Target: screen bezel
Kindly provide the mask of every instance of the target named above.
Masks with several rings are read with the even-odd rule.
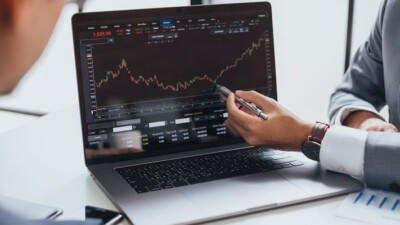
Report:
[[[172,151],[168,151],[162,152],[158,151],[141,153],[142,154],[130,154],[111,156],[101,158],[87,159],[85,152],[85,141],[87,130],[87,123],[85,110],[84,91],[82,76],[81,57],[79,47],[79,34],[78,22],[79,25],[87,23],[89,25],[95,22],[109,23],[113,23],[113,21],[120,21],[125,19],[156,18],[180,16],[185,15],[223,13],[229,12],[230,13],[249,11],[257,11],[264,12],[270,15],[267,26],[270,26],[272,60],[273,64],[272,69],[273,75],[272,79],[273,91],[269,97],[277,100],[276,75],[274,45],[271,3],[268,2],[258,2],[254,3],[248,3],[228,4],[216,5],[194,6],[174,7],[166,8],[146,9],[119,11],[80,13],[73,15],[72,20],[73,38],[74,42],[75,58],[76,71],[78,86],[78,90],[83,148],[86,165],[91,165],[105,163],[110,163],[130,160],[149,157],[159,155],[171,154],[184,151],[182,147],[178,147]],[[235,139],[231,143],[227,142],[225,146],[236,144],[240,144],[245,143],[244,139]],[[202,148],[195,148],[190,151],[208,148],[203,146]]]

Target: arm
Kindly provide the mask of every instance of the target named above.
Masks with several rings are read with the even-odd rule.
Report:
[[[366,142],[364,160],[364,180],[368,186],[400,192],[400,133],[383,133],[373,132],[368,134]]]
[[[369,132],[338,126],[333,126],[327,132],[321,146],[321,150],[320,154],[321,164],[325,169],[347,174],[364,181],[370,187],[400,192],[400,133]]]
[[[368,111],[362,110],[358,110],[360,111],[355,111],[350,114],[344,119],[343,124],[344,125],[349,127],[367,131],[388,132],[398,132],[398,129],[392,124],[385,122],[381,117],[374,113]]]
[[[302,120],[281,106],[274,100],[254,91],[235,91],[236,96],[240,97],[249,102],[253,103],[269,116],[268,120],[264,120],[254,115],[245,108],[241,109],[236,105],[234,97],[232,93],[227,99],[227,103],[228,119],[225,121],[225,125],[232,134],[237,136],[241,136],[251,145],[260,146],[264,145],[273,148],[288,150],[299,151],[303,142],[304,142],[311,133],[314,124]]]
[[[384,86],[383,73],[382,46],[382,26],[386,4],[385,0],[381,6],[379,14],[370,36],[364,44],[359,49],[355,55],[352,62],[344,76],[343,80],[338,86],[332,95],[329,107],[329,116],[333,124],[343,124],[355,128],[368,130],[382,130],[387,123],[380,117],[378,113],[386,103]],[[373,123],[366,123],[360,127],[352,126],[355,124],[346,124],[347,117],[351,115],[353,120],[360,125],[368,117],[359,117],[357,113],[361,110],[365,112],[369,112],[370,118],[375,118]]]
[[[332,126],[327,132],[322,142],[320,158],[322,167],[334,171],[347,174],[365,181],[367,185],[376,188],[389,189],[389,185],[392,185],[391,190],[397,191],[393,188],[400,184],[400,133],[386,133],[368,132],[341,126]],[[254,145],[289,150],[300,151],[301,145],[306,141],[312,130],[313,124],[300,119],[281,106],[274,100],[255,92],[247,92],[237,91],[235,94],[247,101],[252,102],[269,115],[269,120],[263,120],[239,109],[232,94],[227,100],[228,118],[225,123],[227,127],[233,134],[242,136],[249,144]]]

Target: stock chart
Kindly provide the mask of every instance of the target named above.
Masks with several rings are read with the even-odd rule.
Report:
[[[115,46],[111,45],[98,46],[93,52],[95,77],[95,84],[98,106],[106,106],[112,104],[118,104],[142,102],[154,99],[186,98],[204,94],[210,91],[215,83],[223,84],[232,89],[252,89],[267,85],[265,70],[265,43],[270,40],[262,36],[255,36],[250,40],[247,34],[234,36],[230,41],[226,41],[224,36],[210,37],[201,37],[201,35],[178,39],[171,43],[162,43],[130,40],[119,44],[124,46],[115,51]],[[248,79],[249,75],[256,79]]]

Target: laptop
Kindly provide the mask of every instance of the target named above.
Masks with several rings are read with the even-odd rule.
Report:
[[[277,100],[277,93],[271,7],[268,2],[235,4],[180,7],[76,14],[72,18],[80,107],[84,155],[87,168],[97,183],[130,222],[137,225],[166,224],[194,224],[273,208],[356,191],[362,189],[362,184],[348,176],[323,170],[318,163],[308,160],[301,154],[250,146],[241,138],[230,135],[224,123],[228,115],[224,98],[212,91],[213,84],[221,84],[233,90],[254,90]]]

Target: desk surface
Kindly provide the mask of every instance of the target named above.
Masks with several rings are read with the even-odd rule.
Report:
[[[39,117],[34,116],[16,113],[4,111],[0,110],[0,134],[4,133],[11,130],[28,123],[37,119]]]
[[[78,107],[72,106],[64,110],[45,116],[15,130],[0,135],[0,180],[3,181],[0,187],[0,194],[35,202],[59,207],[63,209],[65,213],[58,219],[84,219],[84,205],[92,205],[115,210],[116,208],[90,177],[84,164]],[[330,198],[292,206],[214,222],[209,224],[264,224],[278,222],[282,224],[339,224],[343,223],[350,224],[362,224],[357,222],[335,217],[334,213],[345,196]],[[125,221],[121,224],[130,224]]]

